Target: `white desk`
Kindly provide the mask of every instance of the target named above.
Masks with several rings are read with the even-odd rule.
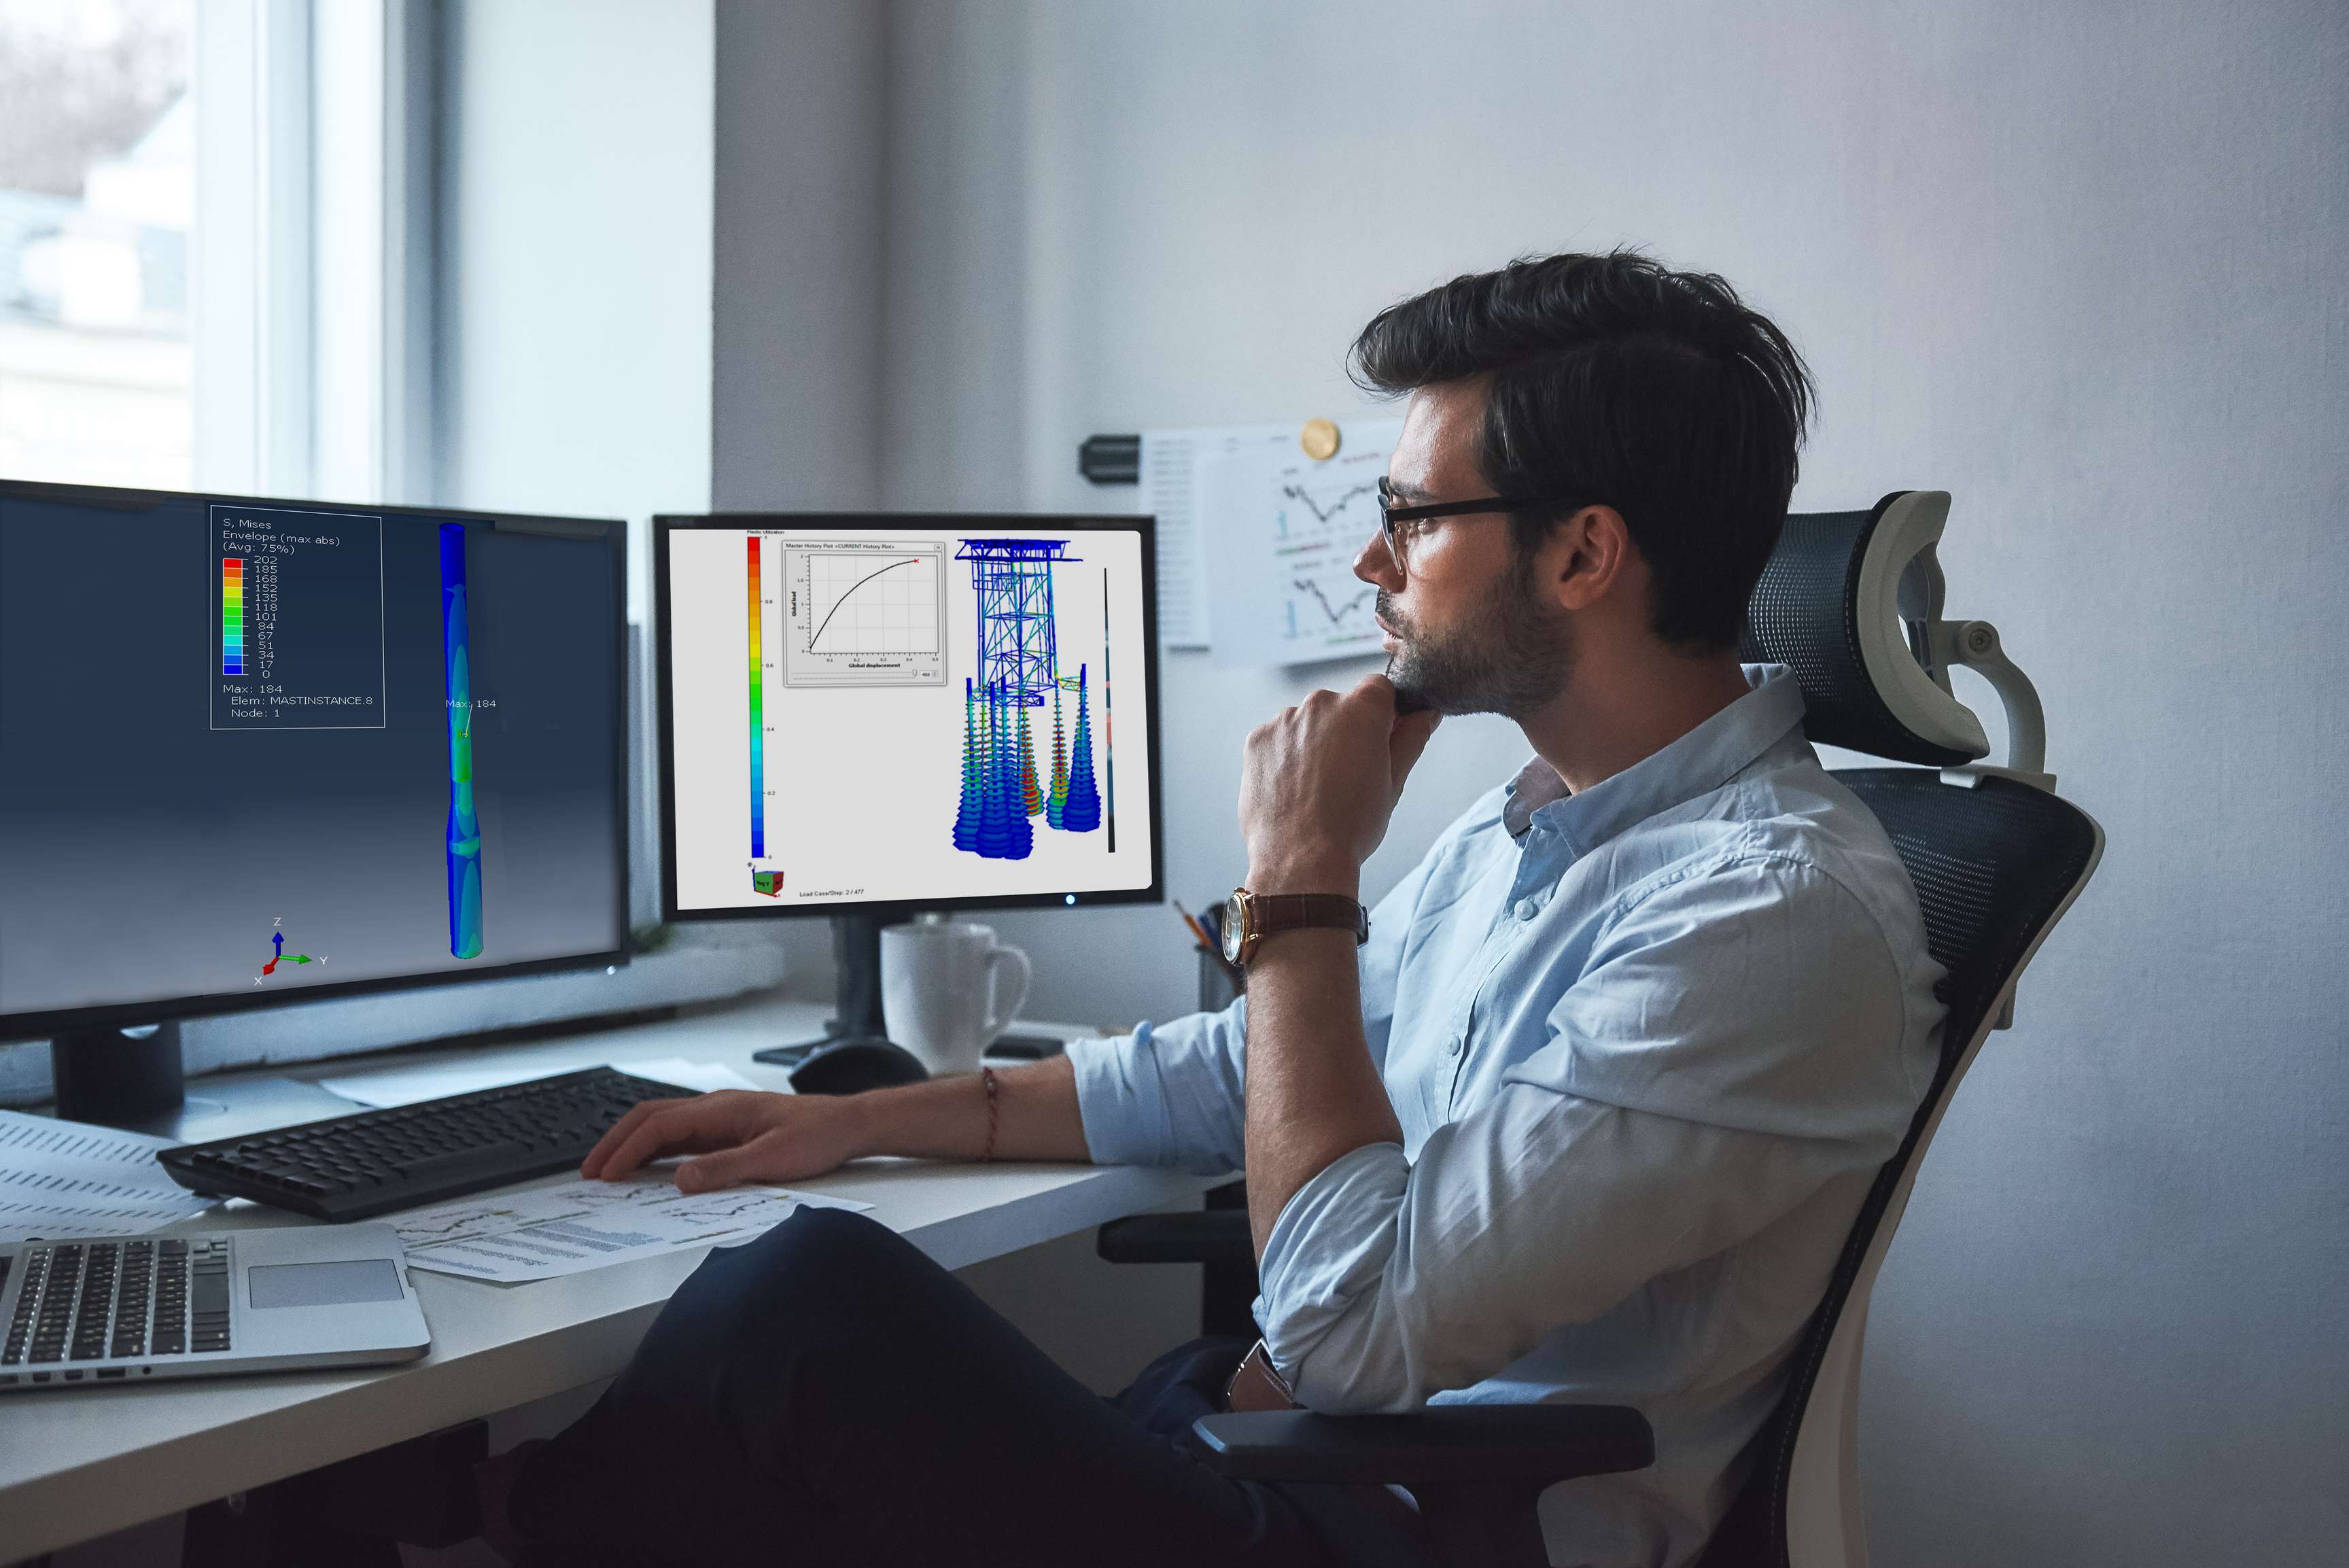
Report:
[[[424,1361],[376,1372],[278,1375],[12,1394],[0,1398],[0,1563],[50,1551],[462,1421],[552,1396],[617,1374],[666,1299],[706,1253],[706,1249],[509,1287],[413,1270],[434,1343]],[[1054,1165],[942,1166],[913,1161],[869,1161],[796,1186],[872,1202],[871,1216],[905,1236],[943,1266],[956,1269],[1139,1212],[1182,1204],[1217,1181],[1171,1171]],[[293,1070],[307,1079],[409,1063],[521,1061],[552,1073],[595,1063],[677,1056],[730,1064],[756,1081],[782,1087],[782,1073],[748,1059],[757,1048],[819,1034],[826,1008],[801,1003],[767,1002],[678,1020],[484,1050],[337,1059]],[[173,1229],[223,1229],[314,1222],[242,1203]],[[199,1136],[231,1136],[244,1127],[199,1128]],[[199,1080],[191,1094],[200,1099],[216,1080]]]

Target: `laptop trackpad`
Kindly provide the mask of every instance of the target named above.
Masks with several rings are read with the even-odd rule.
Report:
[[[250,1305],[255,1308],[336,1305],[361,1303],[401,1300],[404,1295],[397,1266],[388,1258],[252,1266],[247,1269]]]

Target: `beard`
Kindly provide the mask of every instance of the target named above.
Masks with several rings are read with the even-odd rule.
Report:
[[[1519,720],[1548,703],[1565,685],[1571,664],[1573,634],[1570,616],[1541,606],[1534,595],[1529,561],[1519,560],[1492,588],[1484,602],[1457,630],[1431,635],[1394,608],[1385,590],[1377,594],[1376,609],[1402,645],[1391,656],[1387,675],[1396,688],[1399,712],[1431,708],[1444,715],[1491,713]]]

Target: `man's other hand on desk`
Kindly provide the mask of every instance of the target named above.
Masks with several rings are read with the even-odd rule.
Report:
[[[637,1104],[602,1138],[582,1163],[585,1177],[618,1181],[650,1161],[676,1154],[697,1155],[677,1169],[676,1184],[686,1192],[698,1192],[744,1181],[785,1181],[819,1175],[858,1155],[858,1133],[845,1100],[741,1090],[720,1090],[691,1098],[652,1100]]]
[[[1083,1161],[1090,1159],[1077,1104],[1073,1068],[1064,1057],[996,1072],[999,1090],[991,1139],[987,1093],[978,1076],[955,1077],[849,1096],[795,1095],[735,1090],[639,1103],[605,1135],[582,1163],[582,1175],[616,1181],[654,1160],[679,1154],[695,1155],[676,1170],[679,1190],[694,1193],[741,1182],[787,1182],[816,1176],[865,1155],[895,1155],[957,1161],[986,1159]]]

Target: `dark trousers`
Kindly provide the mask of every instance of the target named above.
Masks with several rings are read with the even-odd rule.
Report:
[[[805,1209],[751,1243],[714,1253],[669,1301],[626,1369],[596,1406],[523,1468],[510,1510],[537,1563],[979,1565],[1123,1564],[1195,1568],[1422,1568],[1432,1560],[1413,1512],[1376,1489],[1257,1484],[1218,1477],[1175,1439],[1210,1409],[1247,1346],[1239,1341],[1201,1341],[1164,1356],[1114,1401],[1092,1396],[964,1285],[885,1227],[847,1211]]]

